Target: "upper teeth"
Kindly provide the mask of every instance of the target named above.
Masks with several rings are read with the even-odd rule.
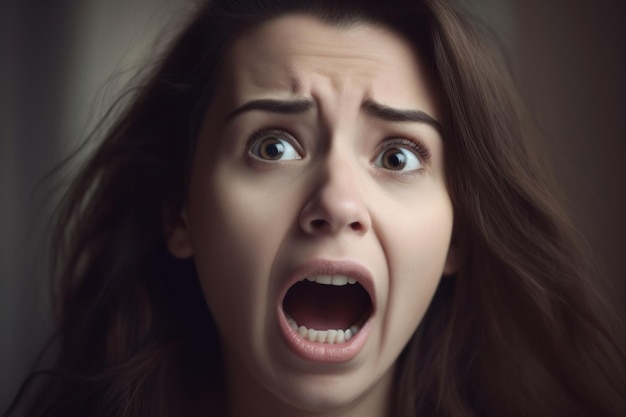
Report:
[[[319,284],[328,285],[340,286],[344,286],[348,284],[356,284],[356,279],[343,275],[318,275],[320,276],[307,277],[306,279],[311,282],[315,282]]]

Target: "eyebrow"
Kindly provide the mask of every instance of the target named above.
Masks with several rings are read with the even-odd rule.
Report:
[[[371,100],[366,100],[362,106],[363,110],[369,115],[373,117],[387,121],[396,122],[414,122],[425,123],[435,128],[436,130],[441,131],[442,127],[440,123],[431,116],[420,110],[397,109]]]
[[[273,113],[286,114],[296,114],[303,113],[316,107],[315,103],[311,100],[304,99],[296,100],[259,99],[247,102],[230,113],[225,119],[228,121],[242,113],[253,110],[261,110]]]
[[[229,121],[242,113],[254,110],[259,110],[273,113],[284,114],[299,114],[304,113],[316,107],[315,101],[305,99],[287,100],[269,99],[259,99],[250,101],[237,108],[227,115],[226,121]],[[363,103],[362,108],[368,115],[382,120],[394,122],[414,122],[425,123],[432,126],[439,131],[443,130],[441,124],[431,116],[420,110],[411,110],[394,108],[368,99]]]

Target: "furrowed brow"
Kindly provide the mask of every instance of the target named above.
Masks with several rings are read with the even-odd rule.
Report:
[[[226,121],[229,121],[235,117],[245,112],[256,110],[282,114],[298,114],[303,113],[315,108],[315,104],[313,101],[304,99],[300,100],[288,100],[266,99],[260,99],[247,102],[233,111],[226,117]]]
[[[442,131],[442,127],[440,123],[431,116],[420,110],[399,109],[378,103],[372,100],[366,100],[362,106],[363,110],[369,115],[375,118],[387,121],[396,122],[413,122],[424,123],[430,125],[440,132]]]

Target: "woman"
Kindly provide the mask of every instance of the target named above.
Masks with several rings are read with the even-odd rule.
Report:
[[[533,137],[508,80],[467,21],[444,2],[294,1],[219,1],[207,2],[136,95],[72,184],[60,207],[54,242],[53,268],[59,292],[58,356],[52,372],[32,402],[30,415],[277,415],[334,415],[385,416],[620,415],[624,413],[624,354],[591,280],[591,272],[539,159]]]

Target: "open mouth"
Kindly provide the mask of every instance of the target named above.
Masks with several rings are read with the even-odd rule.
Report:
[[[289,288],[283,301],[283,310],[291,328],[303,338],[312,342],[331,344],[338,344],[346,342],[356,335],[372,313],[372,301],[367,291],[355,279],[345,275],[315,275],[297,282]]]

